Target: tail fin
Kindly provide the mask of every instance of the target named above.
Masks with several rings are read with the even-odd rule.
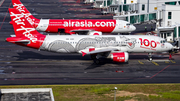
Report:
[[[16,40],[16,42],[27,42],[28,39],[29,41],[29,42],[27,46],[35,48],[39,48],[41,46],[42,42],[43,39],[44,41],[45,35],[40,34],[39,32],[35,30],[35,29],[25,18],[18,10],[13,8],[9,8],[9,11],[12,22],[14,29],[14,30],[16,37],[8,38],[7,37],[7,41]]]
[[[26,8],[19,0],[12,0],[13,7],[17,9],[19,12],[23,14],[26,19],[33,27],[37,27],[37,25],[40,21],[40,20],[35,18]]]

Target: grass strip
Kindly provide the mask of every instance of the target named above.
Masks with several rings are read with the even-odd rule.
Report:
[[[180,84],[90,84],[88,85],[25,85],[5,86],[0,86],[1,89],[20,88],[51,88],[53,89],[53,93],[55,100],[56,101],[113,101],[114,99],[114,91],[115,93],[114,87],[116,87],[118,88],[116,92],[116,101],[126,101],[124,100],[139,101],[180,101]]]

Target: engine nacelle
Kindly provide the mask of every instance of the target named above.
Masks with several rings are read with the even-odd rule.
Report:
[[[90,31],[90,33],[89,31],[87,35],[102,35],[102,32],[96,31]]]
[[[115,53],[111,53],[111,59],[116,62],[127,62],[129,58],[129,54],[126,52],[119,52]]]

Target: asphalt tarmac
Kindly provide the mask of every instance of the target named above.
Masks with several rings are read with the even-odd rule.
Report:
[[[180,53],[174,54],[173,56],[174,60],[170,61],[168,55],[156,54],[153,55],[154,62],[148,61],[147,53],[130,53],[130,58],[128,63],[117,63],[110,60],[103,59],[100,65],[95,65],[88,55],[83,57],[79,54],[62,54],[43,51],[40,51],[33,49],[16,45],[11,43],[5,42],[6,38],[14,34],[13,26],[9,24],[10,18],[8,11],[8,7],[12,7],[11,0],[5,0],[2,4],[0,8],[0,85],[15,85],[48,84],[130,84],[163,83],[180,83]],[[74,0],[66,0],[66,2],[63,0],[20,0],[36,18],[50,18],[52,19],[57,18],[70,18],[74,19],[87,18],[112,18],[112,15],[104,15],[104,16],[100,14],[100,9],[92,9],[90,4],[86,5],[82,3],[78,3]],[[143,25],[140,25],[137,32],[143,32]],[[84,16],[89,14],[89,16]]]

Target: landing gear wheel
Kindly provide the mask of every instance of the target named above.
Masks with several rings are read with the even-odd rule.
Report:
[[[94,63],[96,64],[100,64],[100,60],[98,59],[94,59]]]
[[[152,58],[149,58],[149,61],[152,61]]]
[[[148,53],[149,57],[149,61],[152,61],[152,53]]]
[[[96,56],[98,55],[94,54],[92,55],[91,56],[92,61],[93,60],[97,59]]]

